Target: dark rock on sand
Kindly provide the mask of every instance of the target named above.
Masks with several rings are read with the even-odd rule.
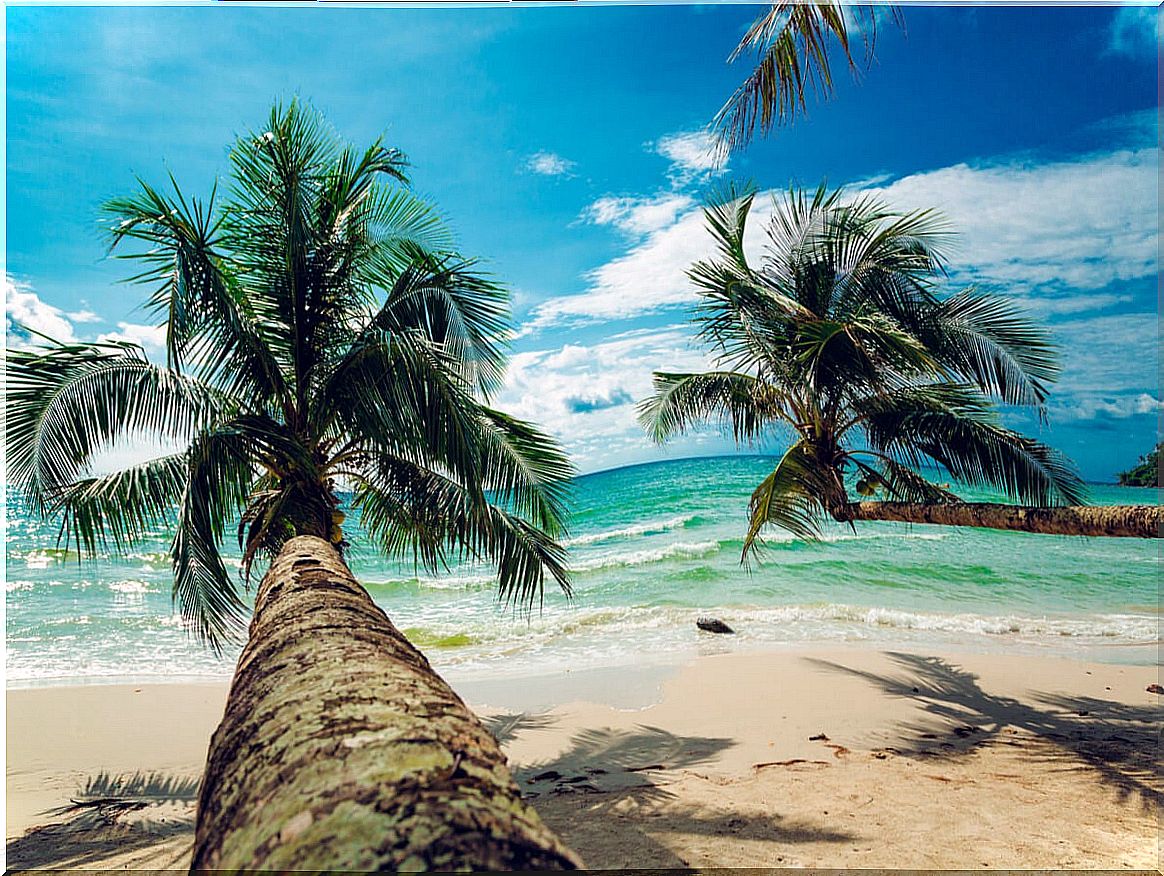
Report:
[[[696,626],[700,629],[709,632],[723,634],[733,634],[734,630],[721,620],[717,618],[705,617],[701,617],[696,620]]]

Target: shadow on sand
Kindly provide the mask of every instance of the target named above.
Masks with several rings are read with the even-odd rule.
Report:
[[[1163,709],[1131,706],[1115,701],[1041,693],[1033,694],[1031,703],[987,693],[978,685],[978,677],[941,658],[904,653],[888,654],[904,671],[899,675],[882,675],[815,658],[805,658],[817,666],[865,679],[891,695],[909,698],[918,703],[935,721],[902,725],[904,750],[894,749],[905,756],[962,755],[983,744],[1024,746],[1013,730],[1027,733],[1040,743],[1031,754],[1067,769],[1093,771],[1104,783],[1116,789],[1120,801],[1139,800],[1147,810],[1162,802],[1159,728]]]
[[[685,772],[706,764],[735,743],[727,738],[680,736],[656,727],[640,725],[631,730],[587,729],[573,735],[568,748],[553,759],[514,768],[514,774],[523,792],[546,822],[594,868],[686,868],[690,864],[655,837],[663,833],[769,841],[774,843],[851,842],[856,836],[815,823],[784,817],[774,811],[742,817],[717,807],[687,805],[666,788]],[[526,730],[545,730],[554,724],[553,715],[497,715],[486,722],[504,745]],[[627,860],[612,860],[612,849],[629,849]]]
[[[199,780],[155,773],[114,776],[104,773],[91,778],[73,797],[70,804],[42,813],[53,822],[31,829],[22,836],[6,843],[8,871],[53,868],[84,869],[98,862],[107,867],[106,861],[114,854],[125,860],[124,866],[163,870],[177,868],[184,869],[194,827],[193,815]]]

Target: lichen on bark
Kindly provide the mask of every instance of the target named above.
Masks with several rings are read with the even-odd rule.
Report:
[[[287,542],[260,585],[247,645],[240,658],[223,719],[212,740],[200,796],[192,869],[399,871],[403,870],[570,869],[581,864],[522,799],[498,745],[483,725],[359,585],[332,545],[320,538],[302,535]]]

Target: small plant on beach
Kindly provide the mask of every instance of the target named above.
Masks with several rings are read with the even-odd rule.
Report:
[[[567,588],[562,505],[571,467],[557,445],[541,431],[488,405],[503,376],[509,303],[505,290],[453,250],[449,234],[432,208],[407,190],[404,155],[378,141],[363,151],[340,143],[315,113],[295,102],[273,109],[265,127],[238,140],[230,154],[232,181],[227,197],[204,202],[142,183],[138,194],[109,203],[111,246],[139,245],[122,255],[141,267],[132,279],[153,288],[149,303],[166,330],[166,364],[156,364],[135,344],[56,344],[7,354],[6,431],[9,476],[45,515],[60,515],[65,533],[91,552],[110,540],[118,547],[171,525],[175,600],[188,624],[216,650],[241,631],[247,608],[219,546],[236,524],[244,580],[256,559],[273,561],[257,593],[253,621],[202,783],[193,867],[254,870],[545,869],[577,863],[521,800],[494,739],[358,585],[344,562],[345,532],[355,531],[388,555],[411,559],[435,572],[458,555],[495,561],[501,594],[528,602],[537,598],[547,577]],[[111,474],[91,473],[93,456],[111,443],[140,435],[164,437],[181,449]],[[351,490],[352,520],[340,511],[340,487]]]
[[[1159,509],[1065,507],[1083,501],[1083,485],[1068,460],[1052,448],[1000,425],[996,404],[1032,409],[1045,421],[1048,388],[1057,376],[1056,354],[1047,334],[1004,298],[968,290],[942,295],[949,228],[934,211],[897,212],[870,194],[848,198],[822,186],[812,193],[794,189],[773,204],[760,263],[754,266],[745,246],[755,193],[730,189],[704,211],[718,255],[694,265],[688,273],[699,295],[695,320],[718,368],[707,373],[655,373],[653,396],[640,403],[640,421],[658,443],[710,418],[728,423],[737,442],[754,443],[779,428],[794,437],[789,448],[752,496],[744,556],[755,547],[765,526],[775,525],[803,538],[818,537],[820,520],[885,520],[979,526],[1074,534],[1158,536]],[[950,489],[920,474],[925,467],[936,467],[958,483],[994,489],[1037,508],[961,502]],[[852,501],[850,483],[860,500],[877,495],[892,501]]]

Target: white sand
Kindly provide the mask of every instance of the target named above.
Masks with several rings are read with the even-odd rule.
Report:
[[[703,657],[679,669],[618,670],[534,680],[458,685],[503,741],[520,784],[550,824],[594,867],[769,866],[945,868],[1158,868],[1160,795],[1158,736],[1162,697],[1146,692],[1158,669],[1017,656],[889,654],[854,648]],[[170,778],[196,779],[226,696],[225,683],[11,689],[7,695],[7,867],[182,867],[188,852],[192,806],[181,801],[120,816],[110,824],[90,814],[57,813],[94,775],[158,773]],[[527,707],[552,701],[588,699],[534,712]],[[613,707],[642,699],[659,701],[641,710]]]

